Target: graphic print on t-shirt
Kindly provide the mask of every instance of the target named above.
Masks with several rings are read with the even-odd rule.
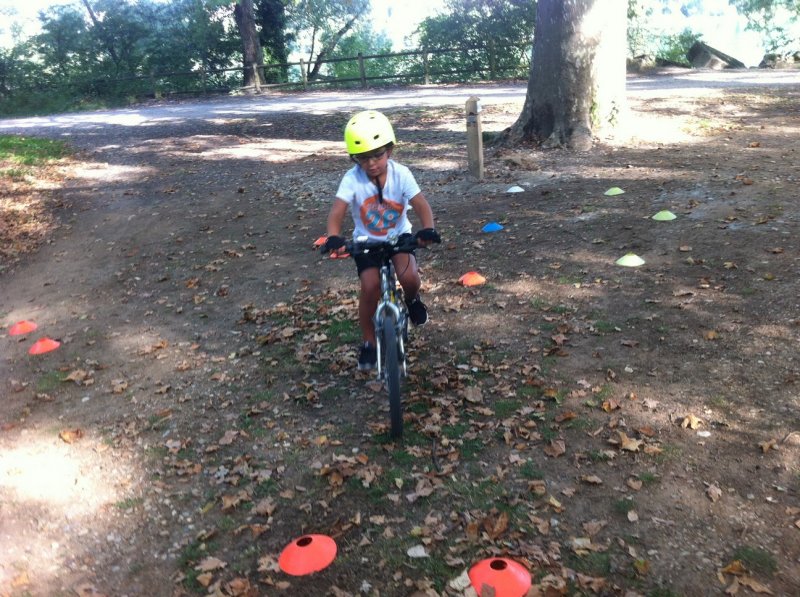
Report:
[[[378,236],[386,236],[397,224],[400,219],[404,209],[402,204],[384,198],[382,202],[378,202],[378,195],[373,195],[364,201],[360,208],[360,215],[362,223],[371,234]]]

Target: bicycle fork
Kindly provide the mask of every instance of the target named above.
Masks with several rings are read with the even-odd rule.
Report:
[[[394,303],[389,300],[382,300],[377,309],[373,321],[376,332],[377,374],[379,379],[383,379],[384,375],[383,366],[383,356],[385,349],[383,345],[383,336],[382,332],[385,315],[387,311],[391,312],[394,317],[397,332],[398,352],[402,367],[402,375],[406,376],[406,370],[405,349],[404,344],[405,316],[401,309]]]

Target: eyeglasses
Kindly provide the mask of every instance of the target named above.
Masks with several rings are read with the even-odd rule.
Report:
[[[364,155],[356,155],[352,157],[360,164],[366,164],[373,160],[377,161],[384,157],[389,150],[385,149],[374,154]]]

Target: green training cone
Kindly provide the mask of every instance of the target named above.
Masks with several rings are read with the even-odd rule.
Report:
[[[628,267],[636,267],[645,264],[645,260],[633,253],[629,253],[618,259],[615,263],[618,265]]]
[[[618,187],[612,187],[603,193],[607,196],[614,196],[624,194],[625,192],[624,190]]]
[[[677,216],[669,210],[662,210],[653,215],[651,219],[658,221],[670,221],[676,219]]]

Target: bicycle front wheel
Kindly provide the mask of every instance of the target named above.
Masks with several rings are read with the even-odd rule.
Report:
[[[396,320],[393,314],[387,313],[383,320],[383,349],[384,358],[383,369],[389,396],[390,414],[390,436],[396,438],[402,435],[403,422],[400,389],[400,379],[401,375],[399,363],[398,340],[397,335]]]

